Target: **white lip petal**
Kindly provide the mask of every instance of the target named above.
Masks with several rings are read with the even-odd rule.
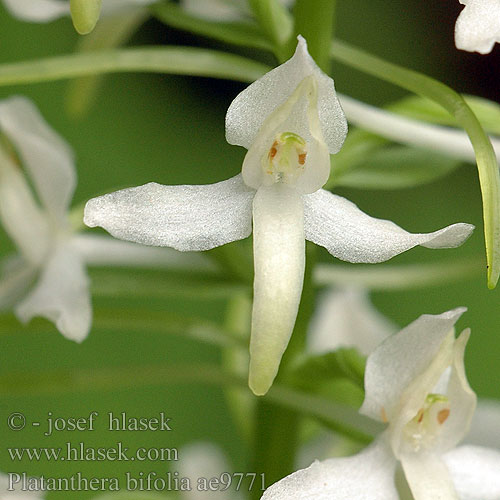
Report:
[[[311,320],[308,335],[308,350],[313,353],[320,354],[332,351],[342,347],[354,347],[367,356],[387,337],[397,331],[397,327],[375,309],[370,302],[367,291],[353,288],[329,289],[321,299]]]
[[[233,100],[226,114],[226,138],[229,143],[242,146],[249,149],[256,137],[266,118],[289,98],[298,86],[306,77],[313,75],[318,85],[318,112],[322,131],[329,150],[332,154],[339,151],[347,133],[347,121],[337,98],[333,80],[322,72],[307,52],[307,46],[304,38],[300,37],[294,57],[266,74],[243,91]]]
[[[167,248],[150,247],[119,240],[103,235],[82,233],[74,235],[72,241],[86,264],[92,266],[121,266],[162,268],[171,269],[205,270],[210,271],[215,269],[210,260],[198,253],[181,252]]]
[[[65,0],[3,0],[4,5],[10,12],[14,16],[22,20],[33,22],[49,22],[66,15],[70,14],[69,5],[69,1]]]
[[[45,216],[40,210],[35,201],[26,180],[19,170],[0,147],[0,220],[3,226],[27,261],[36,265],[42,262],[48,250],[50,236],[48,222]]]
[[[15,96],[0,102],[0,132],[4,133],[15,147],[32,179],[40,199],[48,211],[58,219],[64,219],[76,185],[76,172],[74,167],[72,151],[67,143],[50,128],[31,101],[23,97]]]
[[[448,469],[439,455],[416,453],[401,457],[401,461],[406,479],[413,495],[414,500],[459,500],[458,496]]]
[[[301,197],[294,189],[282,184],[277,184],[273,186],[260,188],[255,196],[253,209],[254,229],[254,258],[255,268],[254,295],[250,349],[250,362],[249,385],[256,395],[265,395],[276,375],[282,355],[285,350],[293,330],[301,296],[305,263],[305,243],[303,229],[303,209]]]
[[[307,468],[296,472],[279,481],[267,489],[262,497],[262,500],[398,500],[399,496],[396,490],[394,480],[396,461],[382,438],[357,455],[345,458],[334,458],[321,462],[317,461]]]
[[[496,42],[500,42],[500,2],[497,0],[476,0],[468,2],[463,2],[466,6],[460,14],[457,20],[455,28],[455,44],[458,49],[485,54],[490,52]]]
[[[91,227],[101,226],[115,237],[148,245],[172,247],[182,251],[194,251],[207,250],[237,240],[245,238],[251,233],[251,224],[252,202],[255,191],[248,188],[243,182],[240,174],[228,180],[214,184],[195,186],[188,185],[174,186],[165,186],[153,183],[112,193],[90,200],[85,207],[84,223]]]
[[[476,446],[461,446],[450,451],[442,457],[449,470],[454,484],[459,496],[460,500],[498,500],[500,497],[500,451]]]
[[[385,340],[368,358],[365,373],[365,399],[359,412],[380,421],[387,420],[391,421],[393,417],[397,416],[402,395],[417,378],[426,372],[442,350],[446,339],[452,332],[454,325],[466,309],[462,307],[439,315],[423,315],[399,332]],[[434,367],[438,378],[451,362],[444,359],[442,368]],[[430,392],[428,387],[424,395]]]
[[[324,247],[334,256],[342,260],[355,263],[376,263],[385,261],[418,245],[430,248],[453,248],[462,244],[472,233],[474,226],[463,223],[454,224],[432,233],[422,234],[411,234],[390,221],[373,218],[364,213],[353,203],[322,189],[314,193],[304,196],[305,235],[306,239]]]
[[[2,262],[0,278],[0,311],[10,309],[22,296],[26,292],[36,273],[36,269],[21,257],[17,255],[16,256],[8,257]]]
[[[42,271],[38,283],[25,299],[19,303],[15,310],[16,314],[21,321],[26,322],[36,316],[42,316],[53,322],[61,333],[69,339],[80,342],[88,335],[90,329],[92,316],[90,300],[89,281],[82,260],[69,243],[65,243],[58,246]]]

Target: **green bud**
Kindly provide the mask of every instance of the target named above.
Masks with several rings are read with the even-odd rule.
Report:
[[[101,0],[70,0],[70,8],[73,24],[77,32],[82,35],[90,33],[94,28],[99,19],[101,8]]]

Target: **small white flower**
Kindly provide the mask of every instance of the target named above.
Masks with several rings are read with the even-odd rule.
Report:
[[[358,455],[318,462],[281,480],[266,491],[262,498],[266,500],[288,500],[312,498],[319,500],[394,500],[399,499],[395,484],[395,469],[399,460],[415,500],[498,500],[500,496],[500,451],[476,446],[455,447],[467,434],[476,404],[476,398],[466,379],[463,362],[465,346],[469,337],[469,331],[465,331],[455,340],[453,326],[465,309],[460,308],[440,315],[424,315],[396,334],[384,341],[368,358],[365,377],[365,399],[360,412],[388,424],[388,428],[373,444]]]
[[[38,22],[40,23],[49,22],[64,16],[70,16],[70,4],[69,0],[2,0],[5,6],[11,14],[19,19],[30,22]],[[139,8],[150,4],[158,0],[102,0],[101,15],[109,15],[119,13],[134,8]]]
[[[206,250],[250,236],[253,227],[255,274],[249,385],[256,394],[265,394],[274,379],[294,326],[301,295],[305,262],[305,239],[325,247],[335,257],[351,262],[380,263],[417,245],[433,248],[457,247],[472,233],[473,225],[456,224],[430,234],[410,234],[389,221],[371,218],[347,200],[321,189],[330,175],[330,155],[340,150],[347,131],[347,123],[336,96],[333,80],[323,73],[308,54],[305,40],[300,37],[295,55],[288,61],[266,74],[238,95],[229,107],[226,117],[226,137],[228,142],[248,149],[240,175],[219,183],[205,186],[164,186],[153,183],[112,193],[89,201],[85,211],[85,223],[91,227],[102,226],[115,237],[149,245],[170,246],[180,250]]]
[[[457,20],[455,28],[455,44],[458,49],[485,54],[491,52],[495,43],[500,41],[500,0],[459,0],[465,7],[460,14]]]
[[[68,215],[69,206],[76,184],[76,173],[73,161],[73,154],[68,144],[52,130],[29,100],[21,97],[14,97],[0,102],[0,221],[18,248],[20,254],[6,259],[0,279],[0,309],[13,307],[20,321],[26,322],[35,316],[43,316],[54,322],[61,333],[69,339],[81,342],[87,335],[91,325],[91,309],[88,279],[85,268],[85,263],[97,265],[140,265],[145,261],[152,264],[167,263],[172,256],[176,265],[176,256],[170,253],[162,255],[144,254],[146,248],[101,236],[75,233],[70,226]],[[40,204],[36,200],[18,163],[18,158],[25,167]],[[30,286],[37,277],[37,281],[30,291]]]

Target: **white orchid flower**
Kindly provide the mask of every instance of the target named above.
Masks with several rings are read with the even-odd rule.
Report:
[[[397,331],[396,325],[378,311],[371,303],[366,290],[352,287],[347,288],[330,288],[321,296],[310,322],[307,338],[307,350],[313,354],[322,354],[333,351],[343,347],[355,347],[364,355],[368,355],[387,337]]]
[[[147,248],[101,236],[76,233],[70,226],[68,215],[69,206],[76,184],[76,173],[73,161],[73,154],[68,144],[52,130],[29,100],[21,97],[14,97],[0,102],[0,221],[18,248],[19,255],[6,259],[0,281],[0,309],[13,307],[16,314],[21,321],[26,322],[35,316],[42,316],[54,322],[61,333],[68,338],[77,341],[82,341],[88,334],[92,318],[88,279],[85,268],[86,263],[94,265],[153,265],[167,264],[171,257],[173,266],[178,265],[180,259],[170,251],[166,254],[144,252]],[[40,204],[36,200],[18,163],[18,158],[25,167]],[[38,276],[38,280],[30,291],[27,290]],[[187,256],[191,262],[193,256]],[[195,264],[186,262],[187,266]]]
[[[330,175],[330,155],[340,150],[347,131],[346,120],[335,93],[334,82],[318,68],[308,53],[305,40],[300,37],[294,57],[255,82],[237,96],[231,104],[226,115],[226,137],[228,142],[248,149],[240,175],[216,184],[201,186],[164,186],[154,183],[109,194],[89,201],[85,211],[85,223],[91,227],[102,226],[115,237],[149,245],[170,246],[180,250],[206,250],[250,236],[253,227],[255,272],[249,385],[256,394],[265,394],[274,379],[294,326],[302,289],[305,260],[305,239],[325,247],[335,257],[351,262],[382,262],[417,245],[433,248],[457,247],[472,233],[473,225],[456,224],[430,234],[410,234],[389,221],[371,218],[347,200],[321,189]]]
[[[212,21],[225,22],[238,21],[246,19],[252,16],[251,10],[248,4],[248,0],[181,0],[181,5],[186,12],[201,18]],[[284,5],[289,8],[294,2],[294,0],[278,0]]]
[[[465,7],[460,14],[457,20],[455,28],[455,43],[457,48],[462,50],[484,54],[491,52],[495,43],[500,41],[500,0],[459,0]]]
[[[4,5],[10,13],[18,19],[30,22],[41,23],[49,22],[65,16],[70,16],[70,0],[3,0]],[[111,15],[125,12],[131,9],[143,7],[153,3],[158,0],[102,0],[101,15]]]
[[[368,358],[365,376],[365,399],[360,412],[377,420],[388,423],[388,427],[374,443],[358,455],[346,458],[336,458],[314,463],[308,468],[290,475],[269,488],[261,498],[268,500],[313,498],[319,500],[393,500],[399,499],[395,484],[395,471],[399,460],[415,500],[498,500],[500,496],[500,451],[476,446],[455,447],[467,434],[476,404],[476,398],[467,381],[464,370],[464,350],[470,333],[467,329],[455,340],[454,325],[465,309],[461,308],[438,315],[424,315],[399,332],[385,340]]]
[[[43,500],[45,495],[41,492],[37,491],[22,491],[19,484],[13,484],[13,491],[9,490],[10,487],[9,482],[9,476],[3,473],[0,473],[0,500]]]

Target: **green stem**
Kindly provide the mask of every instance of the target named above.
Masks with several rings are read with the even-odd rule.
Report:
[[[297,35],[302,35],[307,40],[309,52],[313,58],[323,71],[329,74],[330,70],[330,52],[331,40],[333,35],[336,0],[297,0],[294,8],[295,26],[295,31]]]
[[[275,400],[266,398],[259,398],[256,404],[254,436],[254,444],[252,469],[265,474],[266,484],[270,485],[294,471],[296,453],[299,445],[298,439],[301,420],[300,415],[296,410],[277,405]],[[314,290],[312,280],[312,272],[315,262],[315,246],[307,241],[306,250],[306,267],[301,302],[293,334],[280,364],[280,371],[276,383],[286,377],[288,368],[303,351],[310,317],[313,311],[314,297]],[[260,498],[255,491],[253,498]],[[279,393],[279,389],[271,394]]]
[[[39,60],[11,63],[0,65],[0,86],[42,82],[59,80],[106,73],[133,72],[145,72],[169,74],[201,76],[228,79],[245,82],[256,80],[269,70],[268,66],[237,55],[212,50],[187,47],[148,47],[119,49],[99,51],[61,56]]]
[[[225,387],[232,386],[248,391],[246,377],[239,377],[228,373],[213,365],[196,363],[196,364],[141,365],[84,369],[72,369],[64,368],[47,371],[12,371],[0,375],[0,397],[12,397],[85,393],[97,391],[112,391],[150,386],[167,386],[173,384],[198,383]],[[381,424],[361,415],[354,408],[334,403],[319,396],[311,395],[276,384],[263,399],[296,410],[303,414],[344,426],[349,436],[357,438],[362,442],[368,442],[384,428]]]
[[[331,46],[331,54],[332,58],[344,64],[399,86],[436,102],[454,116],[458,123],[468,134],[475,151],[483,202],[483,212],[486,252],[488,267],[488,286],[494,289],[500,275],[500,179],[497,161],[490,140],[475,115],[465,101],[462,96],[444,84],[427,76],[390,63],[336,39]]]
[[[286,61],[290,56],[289,49],[290,39],[293,33],[293,24],[292,19],[287,9],[277,0],[248,0],[254,15],[262,29],[272,44],[275,55],[280,63]]]

